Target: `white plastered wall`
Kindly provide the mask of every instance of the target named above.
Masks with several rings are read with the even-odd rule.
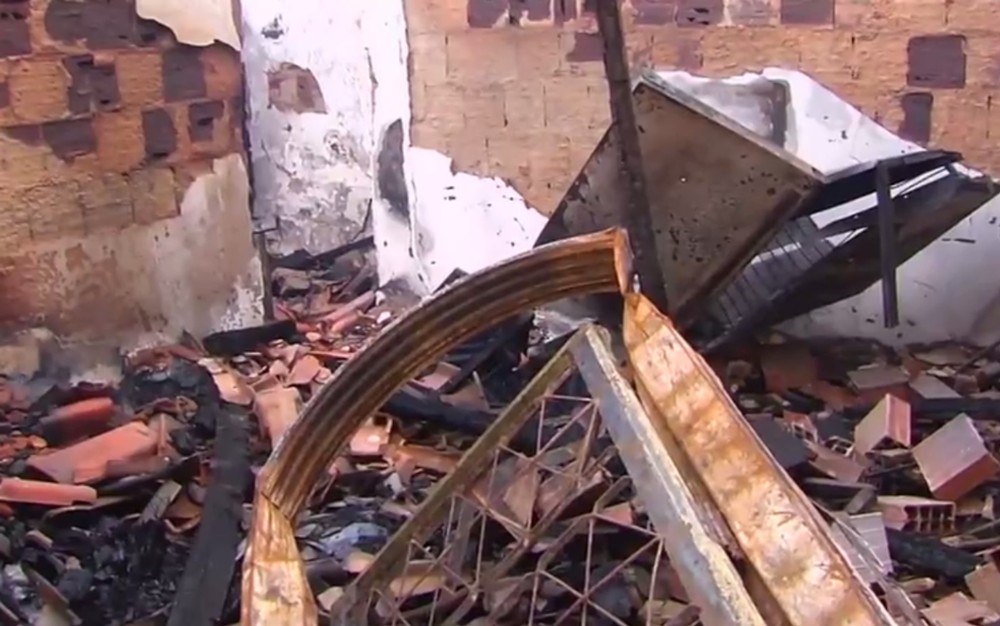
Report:
[[[283,254],[302,247],[316,253],[348,242],[371,230],[375,238],[380,283],[401,282],[417,293],[430,293],[457,269],[470,272],[530,247],[545,220],[502,180],[452,173],[450,159],[436,152],[409,146],[410,105],[405,16],[402,0],[344,3],[303,0],[293,3],[275,3],[268,0],[243,0],[243,49],[250,106],[250,148],[254,164],[255,216],[261,227],[274,229],[268,234],[270,251]],[[281,111],[269,101],[268,75],[284,63],[291,63],[311,73],[322,93],[326,113]],[[406,211],[394,210],[380,194],[379,157],[387,130],[399,119],[403,128],[402,162],[407,196]]]

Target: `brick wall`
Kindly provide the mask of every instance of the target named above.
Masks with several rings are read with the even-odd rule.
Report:
[[[961,151],[974,166],[1000,176],[1000,150],[992,149],[1000,132],[1000,111],[992,111],[994,96],[1000,95],[1000,0],[631,0],[624,6],[632,65],[686,70],[709,76],[725,76],[773,65],[803,70],[890,129],[917,142]],[[411,60],[414,144],[450,153],[460,170],[506,177],[537,207],[549,213],[606,128],[609,117],[599,36],[587,0],[406,0]]]
[[[0,3],[0,137],[0,245],[11,247],[136,223],[148,223],[177,214],[176,192],[182,191],[186,169],[241,148],[238,123],[242,115],[239,60],[237,53],[221,45],[200,49],[175,44],[169,30],[137,17],[131,3],[123,1],[36,0],[17,2]]]
[[[80,252],[71,268],[73,246],[98,241],[134,225],[149,225],[178,215],[181,197],[192,179],[210,169],[214,158],[242,150],[241,68],[238,52],[220,44],[201,49],[178,44],[168,28],[137,18],[133,4],[125,0],[0,0],[0,327],[36,322],[48,323],[88,309],[103,300],[114,300],[115,287],[87,280],[88,297],[78,296],[70,303],[59,300],[68,292],[81,291],[66,284],[56,293],[51,285],[71,273],[112,276],[107,267],[88,267]],[[142,312],[125,311],[121,322],[150,324]],[[62,259],[53,264],[39,259]],[[131,302],[120,308],[137,308]],[[116,260],[126,266],[130,259]]]

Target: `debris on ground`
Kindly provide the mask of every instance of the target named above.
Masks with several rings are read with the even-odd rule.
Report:
[[[205,626],[240,621],[247,626],[338,624],[655,624],[659,626],[870,624],[980,625],[1000,622],[1000,349],[948,343],[892,348],[868,340],[804,340],[776,331],[773,325],[882,283],[885,325],[899,323],[894,273],[898,265],[997,193],[993,181],[958,166],[959,154],[927,149],[823,174],[652,74],[643,74],[634,92],[642,133],[605,137],[541,236],[545,245],[469,276],[455,275],[425,301],[378,283],[370,236],[321,254],[297,253],[269,260],[268,323],[137,351],[123,358],[123,378],[112,383],[57,383],[8,372],[0,388],[0,624]],[[630,143],[627,162],[645,171],[655,235],[643,243],[645,272],[633,267],[628,235],[617,225],[637,179],[623,176],[620,143]],[[666,310],[659,311],[640,291],[635,274],[665,275]],[[812,216],[848,203],[862,208],[820,225]],[[628,111],[627,71],[619,77],[619,110]]]
[[[274,272],[276,322],[135,352],[124,359],[122,379],[116,384],[53,385],[39,393],[40,381],[24,384],[13,378],[0,381],[0,553],[0,621],[13,624],[121,625],[139,623],[203,624],[232,622],[239,614],[238,560],[248,525],[253,482],[251,468],[259,467],[309,396],[379,328],[393,320],[402,304],[383,297],[378,303],[371,268],[361,249],[338,255],[299,255]],[[349,545],[359,525],[335,541],[336,525],[330,520],[318,545]],[[364,483],[363,473],[346,460],[336,468]]]

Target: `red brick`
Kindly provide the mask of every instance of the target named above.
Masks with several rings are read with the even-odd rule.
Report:
[[[27,55],[31,53],[32,49],[28,19],[30,12],[28,2],[8,2],[0,6],[0,57],[9,57]]]
[[[832,25],[834,20],[834,0],[781,0],[780,20],[783,25]]]
[[[225,111],[225,104],[220,101],[208,101],[206,102],[198,102],[188,105],[188,131],[190,139],[194,142],[202,142],[211,143],[216,135],[226,130],[220,127],[220,121]]]
[[[677,10],[677,0],[633,0],[632,5],[635,23],[642,25],[653,25],[660,26],[674,23]]]
[[[930,141],[933,126],[932,119],[934,96],[931,92],[915,92],[903,94],[900,98],[900,105],[903,115],[903,119],[897,130],[898,134],[903,138],[924,145]]]
[[[42,138],[56,156],[66,161],[71,161],[77,157],[95,152],[97,147],[92,119],[72,119],[48,122],[41,125]]]
[[[907,47],[908,62],[907,83],[910,87],[929,88],[963,88],[966,83],[966,68],[965,37],[961,35],[944,34],[946,35],[925,35],[911,38]]]
[[[560,29],[524,29],[517,34],[513,48],[515,57],[518,80],[537,80],[552,77],[563,69],[562,59],[564,54],[560,41]]]
[[[20,121],[26,123],[47,121],[64,117],[69,113],[68,109],[67,90],[70,84],[70,78],[59,59],[31,59],[17,62],[12,66],[8,81],[9,83],[11,106]]]
[[[137,106],[145,106],[162,102],[162,67],[160,55],[155,51],[135,51],[121,54],[117,56],[116,61],[118,84],[122,102],[126,105]]]
[[[78,195],[78,187],[75,181],[61,181],[61,182],[34,188],[26,191],[24,197],[30,208],[30,226],[32,238],[37,241],[48,240],[70,236],[82,236],[84,232],[83,214]]]
[[[205,48],[201,52],[201,62],[204,72],[207,98],[223,100],[242,94],[243,90],[242,77],[242,66],[238,52],[223,44],[214,44]]]
[[[447,68],[449,80],[461,83],[464,87],[469,88],[512,81],[517,78],[517,62],[516,55],[511,53],[517,36],[504,28],[494,30],[474,30],[462,33],[450,33],[447,38]]]
[[[198,48],[182,45],[163,52],[161,71],[164,100],[168,102],[175,102],[185,100],[203,98],[207,96],[207,87],[201,53]]]
[[[466,0],[465,2],[467,9],[467,23],[470,28],[492,28],[501,24],[508,18],[509,14],[510,4],[510,0]]]
[[[97,141],[97,153],[102,169],[118,172],[126,172],[141,166],[145,157],[143,128],[141,113],[135,108],[112,113],[98,113],[94,119],[94,124]]]
[[[133,222],[133,212],[130,185],[121,173],[107,173],[80,182],[80,200],[86,232],[90,234],[106,228],[123,228]]]
[[[417,77],[426,84],[440,84],[447,81],[447,61],[446,36],[442,33],[414,33],[409,36],[410,59],[409,68],[412,77]]]
[[[468,18],[466,4],[463,0],[405,0],[405,10],[407,21],[407,29],[409,33],[425,33],[429,32],[442,33],[467,30],[468,26]]]
[[[178,144],[177,129],[176,125],[171,114],[167,109],[160,108],[148,110],[142,113],[142,124],[144,139],[144,145],[146,157],[151,160],[161,160],[170,157],[177,149]]]
[[[971,419],[965,415],[959,415],[928,437],[913,449],[913,455],[929,488],[936,498],[955,501],[986,481],[1000,473],[1000,464],[986,448]]]
[[[172,170],[164,167],[149,167],[132,173],[129,178],[133,209],[133,216],[136,223],[145,224],[177,216],[179,212],[178,205],[175,195],[175,178]]]
[[[678,0],[677,12],[674,19],[679,26],[709,26],[719,24],[722,20],[724,12],[724,0]]]
[[[7,189],[0,197],[0,244],[10,250],[31,240],[30,221],[29,217],[28,206],[23,195],[24,190]]]

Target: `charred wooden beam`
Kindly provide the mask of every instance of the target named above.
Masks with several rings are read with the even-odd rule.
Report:
[[[633,107],[632,88],[620,8],[618,0],[597,0],[596,15],[604,49],[603,57],[609,92],[612,124],[617,127],[621,154],[621,166],[630,191],[623,221],[628,230],[635,256],[635,266],[644,291],[661,310],[667,310],[667,296],[665,278],[660,264],[649,199],[647,192],[639,132]]]
[[[250,482],[249,437],[246,414],[229,408],[220,409],[214,407],[216,431],[212,481],[208,488],[199,529],[173,604],[167,626],[211,626],[220,623],[236,564],[238,548],[242,539],[243,499]]]

